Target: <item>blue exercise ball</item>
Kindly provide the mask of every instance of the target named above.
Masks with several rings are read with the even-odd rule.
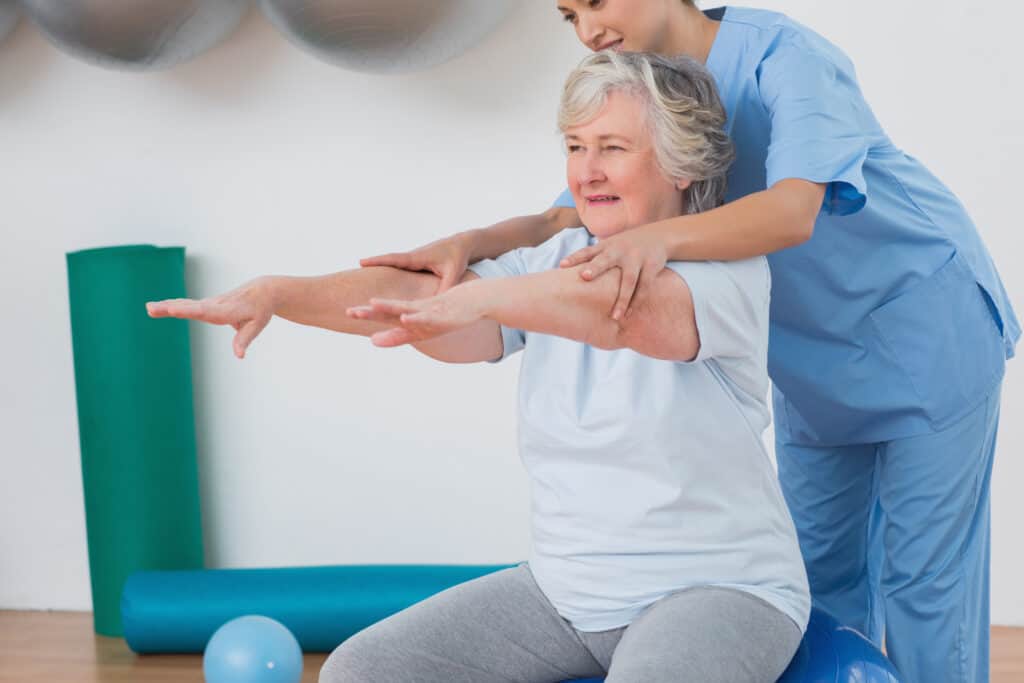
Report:
[[[900,683],[899,674],[882,652],[856,630],[841,625],[830,615],[820,609],[813,609],[806,633],[796,654],[778,683],[832,683],[836,681],[855,681],[859,683]]]
[[[807,631],[790,664],[777,683],[901,683],[897,671],[882,652],[856,630],[842,626],[832,617],[822,610],[812,609]],[[594,678],[563,682],[568,683],[600,683],[605,679]]]
[[[303,667],[303,659],[301,649],[294,635],[281,623],[265,616],[251,615],[233,619],[224,624],[213,634],[205,649],[203,659],[203,670],[206,683],[300,683]]]

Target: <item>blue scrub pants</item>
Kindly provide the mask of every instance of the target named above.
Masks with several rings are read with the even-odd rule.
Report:
[[[990,480],[999,416],[1000,386],[970,414],[943,431],[880,443],[834,447],[811,447],[776,441],[780,483],[797,528],[814,604],[832,613],[841,622],[860,630],[881,647],[883,639],[888,654],[906,681],[913,683],[983,683],[989,680],[989,632]]]

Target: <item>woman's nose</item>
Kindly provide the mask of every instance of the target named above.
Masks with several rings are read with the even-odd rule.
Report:
[[[583,15],[578,16],[577,30],[580,40],[596,52],[603,43],[604,28],[596,21]]]
[[[584,157],[578,171],[578,176],[579,180],[582,185],[602,181],[606,179],[601,162],[600,157],[596,154],[592,152],[588,152]]]

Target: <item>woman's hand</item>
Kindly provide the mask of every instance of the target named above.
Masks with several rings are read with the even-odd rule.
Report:
[[[649,226],[640,226],[603,239],[597,243],[574,252],[560,262],[561,267],[566,268],[589,263],[581,272],[581,277],[586,280],[593,280],[612,268],[618,267],[622,270],[619,292],[612,311],[612,319],[620,320],[634,310],[652,288],[658,275],[665,267],[668,259],[663,237]]]
[[[411,271],[431,271],[441,279],[438,294],[445,292],[459,282],[468,267],[472,251],[472,233],[464,232],[432,242],[409,252],[397,252],[361,259],[359,264],[363,267],[388,266]]]
[[[433,297],[414,301],[405,301],[373,298],[368,305],[349,308],[346,313],[355,319],[376,321],[396,325],[393,328],[373,334],[370,339],[377,347],[392,347],[424,341],[450,333],[473,324],[484,317],[484,305],[472,292],[475,288],[463,285]]]
[[[170,317],[195,320],[220,325],[231,325],[237,332],[233,342],[234,353],[240,359],[244,358],[247,347],[266,326],[273,316],[274,308],[272,293],[272,278],[260,277],[224,294],[200,300],[184,299],[172,299],[146,303],[148,315],[153,318]]]

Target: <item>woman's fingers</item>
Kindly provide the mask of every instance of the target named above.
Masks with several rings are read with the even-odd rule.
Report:
[[[147,314],[151,317],[156,318],[171,317],[168,308],[172,303],[179,300],[163,300],[161,301],[147,302],[146,305]]]
[[[585,247],[563,258],[560,264],[561,268],[572,267],[591,260],[602,250],[603,245],[599,244]]]
[[[404,313],[416,312],[420,309],[411,302],[399,300],[371,298],[369,304],[376,313],[384,313],[393,316],[398,316]]]
[[[412,331],[399,327],[375,333],[371,337],[371,341],[375,346],[387,348],[399,346],[411,343],[416,341],[416,337]]]
[[[147,302],[146,307],[150,316],[155,318],[168,317],[203,320],[208,316],[208,306],[204,305],[204,302],[190,299],[171,299],[155,302]]]
[[[380,322],[397,323],[398,318],[398,314],[394,314],[375,307],[371,305],[363,305],[351,307],[346,309],[346,313],[350,318],[369,321]]]
[[[233,342],[233,346],[236,357],[240,359],[244,359],[246,350],[251,343],[261,332],[269,321],[260,321],[252,320],[243,325],[238,331]]]

